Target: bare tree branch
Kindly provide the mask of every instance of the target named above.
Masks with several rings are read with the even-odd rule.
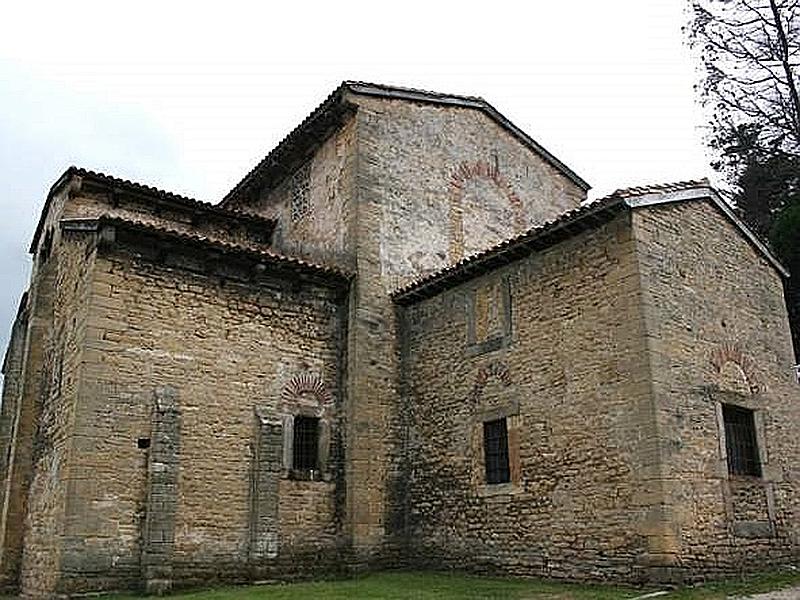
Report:
[[[705,72],[700,88],[704,105],[712,111],[714,126],[732,128],[751,123],[765,145],[772,148],[779,144],[783,150],[800,153],[800,101],[798,97],[798,67],[800,52],[800,0],[691,0],[693,18],[689,31],[690,44],[699,56]]]

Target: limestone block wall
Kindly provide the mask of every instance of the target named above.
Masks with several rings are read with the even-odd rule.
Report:
[[[4,357],[3,370],[4,378],[0,419],[0,488],[0,583],[3,588],[12,589],[18,585],[18,567],[21,548],[13,548],[6,544],[6,540],[10,538],[8,528],[8,515],[13,494],[10,487],[16,448],[16,435],[24,376],[23,369],[28,328],[28,293],[22,297],[17,315],[13,324],[8,348]]]
[[[356,149],[356,126],[354,118],[350,120],[332,135],[304,162],[277,185],[264,189],[256,200],[247,202],[245,206],[247,210],[278,221],[274,237],[274,247],[281,253],[302,257],[322,264],[335,264],[344,268],[351,268],[354,263],[355,248],[352,237],[354,215],[352,206]],[[306,212],[301,216],[292,214],[292,199],[295,194],[305,197],[304,203]]]
[[[237,204],[279,221],[274,240],[276,248],[285,253],[346,266],[359,274],[350,299],[347,376],[349,403],[347,407],[347,531],[360,562],[376,560],[397,550],[394,541],[403,512],[402,445],[393,425],[400,402],[398,388],[397,333],[394,308],[388,293],[410,280],[486,248],[576,206],[586,197],[584,191],[479,110],[379,98],[347,92],[343,101],[357,107],[355,115],[315,150],[304,164],[293,158],[292,169],[279,184],[269,183],[258,198],[236,199]],[[293,207],[306,205],[299,219]]]
[[[797,559],[800,537],[800,388],[791,375],[792,348],[780,275],[710,203],[694,202],[651,207],[635,211],[633,222],[642,277],[642,287],[657,410],[658,445],[663,465],[665,504],[663,519],[670,523],[670,542],[663,550],[684,577],[711,576],[717,573],[756,569]],[[724,403],[754,409],[763,477],[729,477],[721,408]]]
[[[584,191],[483,113],[473,109],[358,96],[353,96],[352,101],[358,104],[359,169],[380,174],[379,197],[375,199],[380,208],[380,273],[387,289],[393,290],[412,279],[487,248],[522,231],[578,206],[585,197]]]
[[[28,594],[43,595],[53,590],[57,581],[61,558],[60,536],[64,525],[63,519],[67,493],[66,483],[70,473],[71,435],[76,401],[82,384],[82,366],[84,343],[88,314],[90,279],[93,263],[93,247],[83,236],[64,234],[55,237],[52,252],[48,258],[40,257],[38,277],[52,277],[51,319],[42,343],[43,358],[37,393],[33,398],[25,398],[26,402],[34,401],[38,415],[33,442],[32,462],[33,474],[28,495],[20,586]]]
[[[10,359],[15,371],[6,389],[8,404],[2,415],[2,428],[9,433],[6,467],[3,471],[3,504],[0,516],[1,565],[3,585],[16,589],[22,584],[37,593],[51,588],[54,580],[54,566],[59,560],[58,536],[64,501],[63,475],[68,463],[67,434],[79,383],[80,359],[86,304],[87,274],[91,270],[92,252],[84,240],[61,234],[56,225],[67,195],[62,192],[51,199],[52,210],[43,219],[44,235],[40,236],[35,251],[30,290],[24,298],[20,321],[16,324]]]
[[[60,592],[143,587],[159,592],[171,587],[218,580],[236,581],[319,572],[333,567],[339,553],[341,524],[336,502],[341,486],[341,386],[339,381],[343,330],[341,292],[321,285],[294,283],[264,274],[246,284],[208,273],[184,271],[152,260],[145,248],[120,233],[112,246],[101,246],[92,279],[83,363],[83,385],[75,410],[70,468],[65,483],[67,494],[59,588]],[[317,416],[326,435],[326,464],[312,480],[295,479],[291,467],[291,444],[281,455],[281,469],[264,466],[259,424],[265,419],[283,428],[298,414]],[[277,494],[272,503],[264,498]]]
[[[659,497],[650,480],[658,466],[652,443],[655,435],[634,242],[625,213],[608,224],[402,309],[404,413],[397,428],[405,431],[407,497],[405,527],[409,558],[414,564],[552,577],[634,579],[639,577],[639,561],[661,534],[653,523],[650,507]],[[511,472],[509,484],[487,484],[484,471],[483,422],[506,417]]]
[[[357,147],[354,203],[357,215],[354,223],[358,280],[353,290],[348,365],[350,415],[348,477],[349,517],[354,545],[368,555],[378,548],[387,558],[398,553],[406,494],[403,467],[404,456],[402,432],[394,427],[402,401],[399,392],[398,334],[395,311],[388,294],[402,284],[482,249],[577,206],[585,193],[480,112],[474,110],[351,95],[347,99],[359,106],[355,118]]]

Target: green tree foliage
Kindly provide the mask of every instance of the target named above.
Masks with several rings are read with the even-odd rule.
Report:
[[[775,249],[792,275],[786,286],[786,296],[790,319],[792,326],[795,352],[800,363],[800,199],[796,195],[794,203],[785,208],[775,219],[770,232],[770,238]]]

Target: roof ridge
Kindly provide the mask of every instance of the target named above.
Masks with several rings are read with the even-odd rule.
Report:
[[[395,86],[350,80],[345,80],[338,86],[309,114],[276,145],[225,195],[220,204],[224,206],[239,195],[264,171],[271,167],[279,168],[282,154],[290,151],[294,143],[309,143],[302,140],[303,133],[315,123],[322,123],[323,131],[326,124],[322,118],[334,119],[328,111],[339,104],[348,105],[343,100],[345,90],[356,95],[370,96],[421,102],[435,103],[479,110],[514,137],[522,144],[541,157],[562,174],[583,190],[588,190],[591,186],[570,168],[513,123],[491,104],[481,97],[450,94],[407,87]],[[335,121],[331,121],[327,126],[335,126]]]
[[[299,135],[299,132],[306,128],[313,120],[322,114],[325,108],[335,104],[338,98],[342,93],[345,86],[345,81],[338,86],[319,104],[295,127],[290,131],[251,169],[242,178],[231,190],[227,192],[218,205],[224,207],[228,201],[234,197],[263,167],[267,165],[271,158],[290,144],[293,138]]]
[[[214,203],[198,200],[194,198],[173,192],[147,184],[132,180],[119,177],[102,172],[73,165],[66,170],[74,175],[94,177],[100,179],[104,179],[111,182],[136,188],[141,190],[182,201],[212,208],[216,206]]]
[[[210,210],[216,212],[268,221],[272,220],[249,211],[221,206],[217,203],[201,200],[136,181],[119,177],[102,172],[72,165],[68,168],[66,172],[79,176],[86,176],[104,180],[119,185],[125,186],[168,199]]]
[[[405,92],[434,97],[444,97],[487,104],[489,103],[483,97],[470,95],[458,94],[413,87],[371,82],[359,80],[346,80],[341,84],[349,88],[361,86],[366,87],[371,87],[389,91]]]
[[[610,196],[625,197],[639,196],[652,193],[669,192],[687,190],[699,187],[708,187],[712,184],[706,176],[699,179],[682,180],[671,182],[667,182],[644,184],[625,187],[616,189]]]

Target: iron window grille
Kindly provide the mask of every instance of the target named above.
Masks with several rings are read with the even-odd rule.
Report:
[[[293,439],[293,469],[300,471],[312,471],[318,469],[318,454],[319,422],[319,418],[298,416],[294,418]]]
[[[483,423],[486,483],[492,484],[506,483],[510,481],[509,456],[508,449],[508,436],[506,418],[496,420]]]
[[[728,470],[730,475],[739,476],[749,476],[760,477],[762,473],[759,458],[754,418],[754,414],[752,410],[730,405],[723,405],[723,417],[725,429]]]

